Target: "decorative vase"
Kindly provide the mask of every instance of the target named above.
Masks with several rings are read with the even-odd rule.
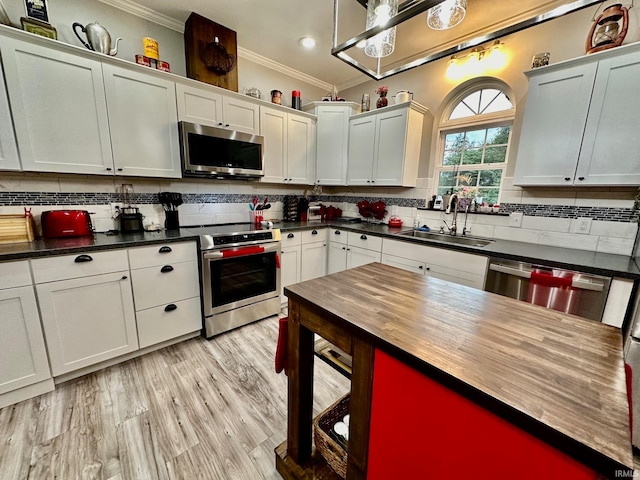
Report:
[[[388,100],[386,97],[387,93],[386,92],[382,92],[378,95],[380,95],[379,99],[377,101],[376,106],[377,108],[381,108],[387,106],[388,104]]]

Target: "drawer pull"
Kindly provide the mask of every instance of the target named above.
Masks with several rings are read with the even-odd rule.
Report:
[[[171,248],[167,246],[164,246],[159,249],[159,253],[169,253],[173,250]]]
[[[336,230],[334,233],[334,234],[339,235],[341,234],[341,231],[340,230]]]
[[[312,230],[311,234],[313,235],[317,235],[318,234],[317,230],[313,229],[315,230]]]
[[[162,272],[160,273],[168,273],[174,270],[174,269],[175,268],[170,265],[166,265],[162,267],[160,271]]]
[[[164,309],[165,312],[168,312],[176,310],[178,307],[174,304],[168,304]]]
[[[287,236],[287,238],[294,238],[294,234],[293,233],[289,233]]]
[[[363,234],[364,235],[361,235],[360,239],[363,240],[367,240],[367,236]]]
[[[126,276],[122,276],[121,280],[125,280],[129,277],[125,275]]]
[[[84,254],[76,257],[74,260],[75,263],[81,263],[93,261],[93,259],[90,255],[86,255]]]

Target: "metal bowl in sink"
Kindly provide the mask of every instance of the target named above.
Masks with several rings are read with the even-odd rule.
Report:
[[[409,230],[398,233],[397,235],[407,237],[411,237],[422,240],[452,244],[456,244],[477,247],[483,247],[494,242],[494,240],[468,236],[455,236],[447,234],[417,230]]]

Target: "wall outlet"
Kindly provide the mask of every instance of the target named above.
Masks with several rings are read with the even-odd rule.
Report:
[[[520,228],[522,224],[523,217],[523,213],[519,212],[511,212],[509,216],[509,226],[512,227]]]
[[[576,233],[583,234],[589,234],[591,227],[593,218],[581,217],[577,219],[577,224]]]

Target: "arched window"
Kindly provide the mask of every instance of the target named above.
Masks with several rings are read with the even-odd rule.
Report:
[[[436,165],[437,190],[440,195],[456,192],[462,197],[475,198],[477,202],[498,203],[502,181],[506,166],[512,125],[515,114],[515,107],[510,99],[507,86],[498,80],[473,81],[461,87],[457,93],[453,95],[443,113],[439,128],[439,159]]]

